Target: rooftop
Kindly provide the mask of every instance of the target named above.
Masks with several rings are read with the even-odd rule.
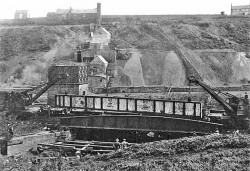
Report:
[[[93,61],[91,61],[91,63],[95,63],[97,61],[95,60],[99,58],[105,65],[108,65],[108,62],[100,55],[96,55]]]
[[[94,9],[74,9],[70,8],[72,9],[56,9],[58,10],[54,13],[61,14],[66,14],[71,11],[71,13],[97,13],[97,9],[96,8]]]
[[[28,13],[28,10],[16,10],[16,13]]]
[[[250,5],[242,5],[240,6],[232,6],[232,9],[250,9]]]

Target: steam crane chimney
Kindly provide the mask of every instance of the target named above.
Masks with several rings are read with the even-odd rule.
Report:
[[[97,3],[97,13],[96,22],[96,26],[101,26],[101,3]]]
[[[232,2],[231,4],[231,15],[233,15]]]

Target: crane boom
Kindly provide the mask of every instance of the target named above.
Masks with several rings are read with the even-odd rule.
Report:
[[[24,91],[21,93],[27,93],[31,91],[33,91],[42,87],[46,85],[48,83],[43,83],[45,84],[41,84],[30,89]]]
[[[193,76],[189,76],[188,79],[190,83],[194,83],[199,85],[207,91],[216,101],[222,105],[227,112],[228,113],[234,113],[236,112],[234,108],[232,107],[219,96],[213,91],[211,87],[202,82],[198,80]],[[235,97],[233,96],[233,98],[237,98]]]
[[[62,79],[66,79],[68,76],[68,74],[62,74],[64,75],[60,75],[53,80],[51,81],[40,91],[31,99],[26,102],[25,105],[30,105],[36,100],[45,92],[52,86],[57,82],[61,80]]]
[[[220,104],[224,107],[226,114],[230,117],[222,117],[220,118],[224,128],[226,129],[230,129],[234,128],[239,129],[248,129],[250,128],[249,119],[250,110],[249,104],[248,97],[246,94],[244,100],[243,98],[239,98],[233,95],[232,94],[219,92],[220,93],[229,97],[228,99],[229,101],[228,102],[221,98],[215,91],[219,91],[198,80],[193,76],[189,76],[188,79],[190,83],[194,83],[199,85],[205,90]]]

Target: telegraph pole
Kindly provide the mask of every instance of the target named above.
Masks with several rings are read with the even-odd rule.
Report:
[[[105,73],[106,77],[106,96],[108,96],[108,86],[109,80],[108,73],[108,69],[106,69],[106,75]]]

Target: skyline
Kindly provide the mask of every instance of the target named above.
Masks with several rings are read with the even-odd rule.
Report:
[[[105,15],[158,15],[191,14],[219,14],[223,11],[228,15],[230,15],[231,3],[233,6],[242,5],[250,5],[250,0],[230,0],[232,1],[224,0],[187,0],[189,1],[181,0],[177,0],[173,1],[167,0],[153,0],[155,1],[131,0],[122,1],[114,0],[93,0],[89,1],[85,0],[45,0],[41,1],[29,0],[7,0],[9,1],[2,2],[0,8],[0,19],[13,19],[16,10],[28,10],[31,18],[36,17],[46,17],[48,12],[54,12],[58,9],[68,9],[71,7],[74,9],[91,9],[96,8],[96,5],[99,1],[102,5],[102,14]]]

